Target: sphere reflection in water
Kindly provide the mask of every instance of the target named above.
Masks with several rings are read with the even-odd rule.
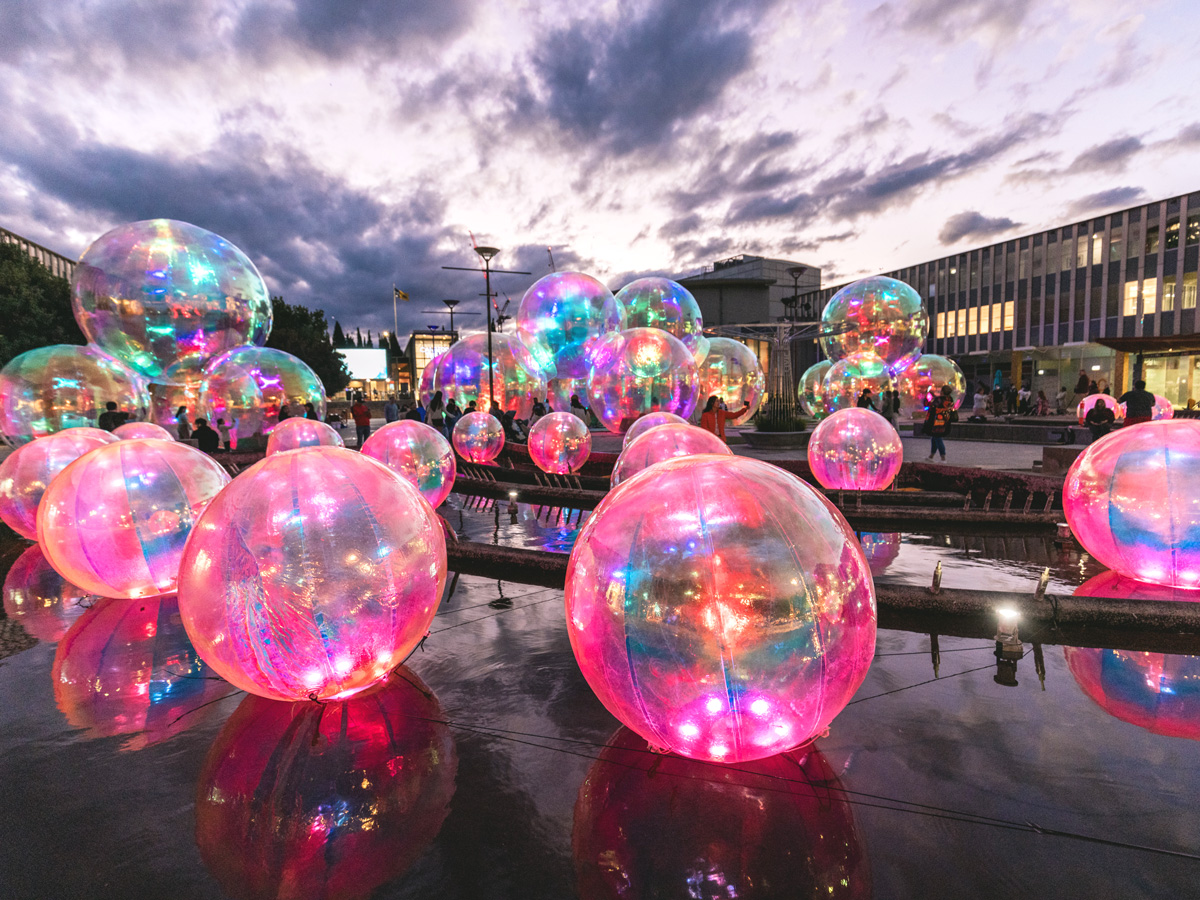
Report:
[[[212,428],[220,417],[242,438],[260,434],[269,435],[279,422],[281,409],[286,405],[291,416],[303,416],[306,403],[312,404],[319,420],[324,420],[326,409],[325,389],[320,379],[306,363],[285,351],[264,347],[240,347],[212,359],[204,368],[205,379],[201,397],[201,406]]]
[[[468,461],[476,463],[487,463],[495,459],[503,448],[505,439],[502,425],[494,416],[485,412],[467,413],[456,423],[452,433],[452,439],[455,450]]]
[[[132,439],[102,446],[71,463],[53,480],[43,496],[38,513],[38,537],[50,563],[65,578],[91,593],[109,597],[139,598],[175,591],[185,544],[199,515],[230,480],[224,469],[209,456],[185,444],[154,439]]]
[[[588,275],[576,272],[557,272],[543,277],[529,287],[523,296],[516,317],[518,334],[542,368],[555,369],[558,377],[569,378],[587,377],[588,373],[587,353],[593,340],[607,333],[624,329],[625,313],[621,305],[605,285]]]
[[[569,559],[565,593],[568,630],[574,654],[588,683],[611,713],[654,745],[693,758],[732,762],[766,757],[801,745],[826,728],[862,682],[873,656],[876,627],[875,596],[870,572],[856,537],[839,513],[819,493],[782,469],[752,458],[707,455],[668,460],[611,490],[587,522]]]
[[[133,421],[121,425],[114,429],[112,434],[120,440],[142,439],[153,439],[171,441],[176,440],[175,435],[162,426],[149,422]]]
[[[79,427],[43,437],[17,448],[0,463],[0,519],[20,535],[33,541],[37,538],[37,513],[44,492],[56,475],[81,456],[94,449],[120,440],[112,434],[99,428]]]
[[[403,874],[435,839],[447,815],[454,792],[457,759],[452,737],[436,699],[412,672],[402,668],[382,686],[343,702],[291,704],[248,696],[225,724],[209,752],[198,780],[196,798],[196,839],[203,860],[225,892],[237,900],[309,900],[366,898],[379,886]]]
[[[860,537],[860,544],[873,576],[878,577],[898,558],[901,546],[901,533],[881,533],[861,532]]]
[[[746,412],[732,420],[735,424],[744,423],[757,411],[763,399],[766,383],[765,376],[755,353],[742,342],[730,338],[714,337],[709,340],[709,349],[698,370],[699,396],[706,401],[709,396],[716,395],[724,402],[727,409],[731,411],[739,410],[748,403],[749,407]]]
[[[591,435],[586,425],[574,414],[567,412],[554,412],[540,418],[531,428],[528,439],[529,453],[535,464],[543,471],[555,474],[570,474],[576,472],[586,461],[591,451]]]
[[[860,394],[866,389],[871,390],[871,398],[878,408],[879,399],[883,392],[891,389],[893,381],[891,373],[882,359],[870,353],[861,353],[848,356],[832,365],[825,377],[822,396],[827,412],[831,414],[837,411],[856,407]]]
[[[654,327],[667,331],[683,343],[698,363],[704,359],[703,346],[703,321],[698,304],[691,292],[679,283],[663,277],[638,278],[617,292],[616,299],[623,305],[626,316],[625,328]]]
[[[324,422],[298,417],[293,417],[280,422],[272,432],[267,442],[266,455],[307,447],[316,446],[344,447],[344,442],[339,432]]]
[[[1089,553],[1110,569],[1138,581],[1187,588],[1200,588],[1200,508],[1195,499],[1200,496],[1200,420],[1170,419],[1123,428],[1088,446],[1070,467],[1064,486],[1063,499],[1065,515],[1074,535]]]
[[[62,578],[47,562],[40,547],[36,545],[27,549],[12,565],[3,583],[3,607],[6,615],[18,623],[34,638],[51,643],[59,641],[70,626],[87,608],[91,595]]]
[[[808,368],[803,374],[798,385],[798,393],[801,404],[809,416],[819,420],[828,415],[824,398],[824,388],[825,378],[833,364],[832,360],[822,360]]]
[[[480,412],[490,412],[493,387],[496,401],[504,412],[513,411],[517,419],[526,419],[531,415],[534,400],[546,395],[546,376],[528,348],[515,336],[496,333],[491,335],[493,369],[489,369],[488,334],[472,334],[455,343],[439,362],[434,388],[443,393],[443,401],[452,396],[464,410],[474,400]]]
[[[899,370],[918,357],[928,333],[929,319],[919,293],[904,282],[884,276],[875,276],[858,281],[837,292],[826,305],[822,313],[822,331],[821,344],[826,356],[836,361],[853,354],[865,352],[877,355],[889,367]]]
[[[622,444],[622,449],[626,448],[638,437],[647,431],[661,425],[670,424],[689,424],[687,420],[673,413],[663,412],[655,412],[638,417],[625,433]]]
[[[433,427],[414,420],[401,420],[386,425],[371,434],[362,447],[361,452],[385,465],[418,489],[432,507],[437,508],[451,492],[456,476],[456,464],[454,452],[449,441]]]
[[[960,407],[966,394],[966,381],[964,373],[953,360],[934,354],[924,354],[897,375],[896,386],[901,398],[901,413],[910,417],[914,414],[924,415],[934,397],[940,396],[943,386],[950,386],[953,406],[956,410]]]
[[[1064,651],[1070,671],[1085,694],[1110,715],[1156,734],[1200,741],[1200,656],[1183,655],[1090,648],[1066,647]]]
[[[611,433],[621,433],[643,414],[660,411],[672,412],[686,419],[695,409],[698,397],[697,367],[691,354],[678,339],[660,329],[650,328],[635,328],[611,336],[591,355],[596,365],[589,377],[588,386],[589,407]]]
[[[732,456],[733,452],[719,437],[705,430],[686,423],[678,424],[668,423],[648,430],[623,449],[614,466],[610,478],[610,484],[614,487],[655,464],[665,460],[701,454]]]
[[[1126,600],[1168,600],[1174,602],[1200,602],[1200,589],[1192,589],[1159,585],[1137,581],[1113,571],[1106,571],[1090,578],[1077,588],[1073,594],[1080,596]]]
[[[826,489],[883,490],[890,485],[899,471],[903,460],[903,445],[897,432],[883,416],[865,408],[850,408],[838,411],[819,423],[811,436],[807,451],[808,462],[815,479]]]
[[[730,768],[653,752],[637,734],[624,727],[613,737],[589,771],[576,801],[572,844],[579,891],[583,900],[648,900],[652,898],[869,898],[872,894],[869,864],[852,814],[853,808],[834,772],[815,745]]]
[[[58,645],[52,670],[56,704],[73,727],[85,730],[87,739],[132,734],[121,749],[134,750],[159,742],[204,720],[206,704],[230,693],[230,689],[197,655],[184,630],[174,594],[139,600],[100,599],[74,623]]]

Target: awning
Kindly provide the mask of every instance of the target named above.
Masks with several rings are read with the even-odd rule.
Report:
[[[1200,334],[1193,333],[1184,335],[1172,336],[1124,337],[1099,338],[1095,340],[1098,344],[1120,352],[1134,354],[1195,353],[1200,352]]]

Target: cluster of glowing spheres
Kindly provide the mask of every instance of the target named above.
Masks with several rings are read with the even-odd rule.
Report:
[[[61,639],[72,622],[88,608],[84,603],[91,595],[63,578],[49,565],[40,546],[35,545],[28,548],[11,566],[3,584],[3,608],[6,615],[21,625],[28,634],[38,640],[53,643]]]
[[[270,434],[280,422],[280,413],[286,405],[289,416],[304,416],[306,404],[311,404],[319,420],[324,420],[326,408],[325,389],[320,379],[306,363],[294,356],[278,349],[261,347],[240,347],[220,355],[207,364],[200,402],[204,414],[213,428],[220,418],[240,438]]]
[[[679,424],[670,423],[660,425],[645,432],[623,449],[614,466],[610,478],[610,484],[614,487],[655,464],[665,460],[702,454],[733,455],[732,451],[720,437],[705,430],[686,423]]]
[[[383,679],[412,651],[427,631],[440,599],[446,576],[446,551],[441,521],[414,487],[383,465],[357,452],[332,447],[311,447],[267,457],[243,473],[209,505],[197,523],[184,555],[179,582],[180,609],[187,632],[201,657],[231,684],[256,695],[282,700],[345,698]]]
[[[82,255],[72,277],[72,301],[76,320],[90,341],[153,380],[174,364],[184,360],[202,361],[240,345],[265,343],[272,324],[271,299],[261,276],[246,254],[220,236],[188,223],[156,218],[122,225],[97,238]]]
[[[903,460],[903,445],[897,432],[882,415],[865,408],[847,408],[834,413],[817,425],[810,438],[807,451],[809,465],[816,480],[826,489],[868,490],[883,490],[890,485],[899,471]]]
[[[805,370],[798,384],[798,391],[799,399],[804,410],[807,414],[815,419],[821,419],[828,415],[824,399],[824,386],[825,378],[834,363],[830,360],[822,360]]]
[[[413,672],[402,669],[383,686],[341,702],[292,704],[247,696],[229,718],[209,751],[198,778],[195,801],[195,838],[201,857],[226,896],[239,900],[326,900],[367,900],[383,884],[401,876],[434,840],[448,814],[455,789],[457,757],[452,735],[435,697]]]
[[[1115,421],[1120,421],[1124,419],[1126,414],[1126,408],[1124,404],[1117,403],[1114,398],[1108,395],[1098,393],[1086,396],[1077,406],[1077,416],[1078,424],[1085,425],[1088,412],[1094,407],[1101,403],[1109,408],[1113,412]]]
[[[501,423],[489,413],[476,411],[462,416],[455,425],[452,434],[453,448],[465,459],[474,463],[483,463],[492,462],[500,453],[506,441]]]
[[[677,282],[663,277],[645,277],[633,281],[617,292],[616,299],[623,306],[626,318],[624,328],[651,327],[662,329],[679,339],[688,349],[698,363],[704,359],[705,341],[703,334],[703,321],[698,304],[689,290]]]
[[[1092,556],[1113,571],[1139,581],[1184,588],[1200,588],[1200,433],[1200,420],[1182,419],[1151,422],[1119,430],[1088,446],[1071,466],[1064,485],[1063,506],[1073,534]]]
[[[490,411],[493,398],[503,412],[512,411],[518,419],[529,419],[535,400],[546,395],[546,380],[538,363],[524,344],[515,336],[498,333],[491,334],[491,358],[494,365],[489,369],[488,334],[482,333],[469,335],[458,341],[440,358],[435,379],[435,390],[443,393],[444,399],[453,396],[458,404],[465,409],[474,400],[480,411]]]
[[[338,431],[331,426],[321,421],[297,417],[292,417],[278,423],[267,440],[266,455],[298,449],[304,447],[321,446],[344,447],[344,442]]]
[[[184,546],[199,515],[230,480],[224,469],[209,456],[186,444],[153,439],[122,440],[96,448],[63,469],[44,491],[37,515],[38,538],[51,565],[66,579],[91,593],[108,597],[143,598],[175,590]]]
[[[871,398],[878,409],[880,395],[885,391],[891,390],[893,382],[891,372],[881,358],[871,353],[855,353],[834,363],[825,376],[823,388],[823,399],[828,413],[855,407],[862,391],[868,388],[871,392]]]
[[[163,427],[152,422],[131,421],[123,424],[113,430],[112,435],[122,440],[143,439],[152,439],[172,441],[176,439],[175,434]]]
[[[101,428],[79,427],[43,437],[17,448],[0,463],[0,519],[20,535],[31,540],[37,540],[37,512],[44,492],[58,473],[81,456],[98,447],[117,442],[118,438]]]
[[[708,353],[698,368],[699,396],[705,398],[716,395],[724,402],[727,410],[733,411],[741,409],[748,404],[746,412],[732,421],[739,423],[748,420],[758,409],[764,396],[766,379],[756,354],[746,344],[730,338],[716,337],[710,339]]]
[[[661,425],[670,424],[689,424],[687,420],[673,413],[663,412],[647,413],[640,417],[628,428],[623,438],[622,449],[626,448],[637,438],[646,432]]]
[[[603,353],[592,355],[601,366],[592,371],[588,383],[589,407],[609,432],[618,433],[625,431],[638,417],[651,412],[672,412],[686,419],[694,412],[698,398],[697,368],[690,352],[677,338],[657,328],[636,328],[621,332],[606,342]]]
[[[966,377],[955,361],[936,354],[922,354],[916,361],[899,373],[896,380],[896,388],[900,394],[902,413],[910,416],[915,413],[925,414],[933,399],[941,395],[944,386],[950,386],[953,408],[958,410],[966,395]]]
[[[1086,695],[1111,716],[1155,734],[1200,741],[1200,656],[1128,651],[1096,648],[1065,647],[1064,652],[1070,672]]]
[[[588,427],[574,414],[567,412],[552,412],[542,417],[531,427],[528,439],[528,447],[531,458],[542,471],[554,474],[570,474],[578,471],[589,457],[591,450],[591,436]]]
[[[586,377],[589,373],[587,355],[591,343],[599,336],[625,328],[625,313],[621,304],[603,284],[590,276],[576,272],[557,272],[542,277],[525,292],[517,312],[516,321],[519,336],[532,353],[538,364],[548,371],[556,371],[557,377],[574,378]]]
[[[400,420],[385,425],[370,435],[361,448],[361,452],[386,466],[415,487],[433,508],[437,508],[451,492],[456,476],[455,454],[449,441],[433,427],[414,420]]]
[[[71,428],[96,425],[108,402],[115,402],[119,410],[131,414],[147,409],[150,404],[144,380],[126,365],[91,346],[59,344],[34,349],[14,357],[0,371],[0,434],[11,446],[19,446],[37,438]]]
[[[875,276],[858,281],[837,292],[830,300],[822,313],[821,328],[821,345],[827,357],[836,361],[856,353],[873,353],[894,370],[899,370],[917,358],[928,334],[929,319],[920,295],[910,286],[899,280],[883,276]]]
[[[798,747],[823,731],[843,708],[866,676],[875,647],[876,613],[872,577],[856,537],[839,512],[815,490],[778,467],[751,458],[707,455],[666,461],[610,491],[585,525],[569,558],[565,595],[568,630],[574,654],[585,678],[608,710],[652,745],[690,758],[733,763],[770,756]]]

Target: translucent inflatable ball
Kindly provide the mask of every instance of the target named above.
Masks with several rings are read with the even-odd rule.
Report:
[[[1086,424],[1086,416],[1091,409],[1102,402],[1114,415],[1114,421],[1123,421],[1126,413],[1126,408],[1124,404],[1117,403],[1113,397],[1103,394],[1093,394],[1083,398],[1077,406],[1077,423],[1082,426]]]
[[[171,441],[176,440],[175,434],[163,427],[151,422],[132,421],[121,425],[114,429],[112,434],[120,440],[140,439],[153,439]]]
[[[20,625],[31,636],[38,640],[53,643],[61,639],[73,621],[83,614],[89,603],[91,595],[62,578],[48,563],[40,546],[34,545],[25,550],[11,566],[3,584],[3,606],[5,614]]]
[[[196,418],[205,415],[201,412],[200,401],[204,378],[203,368],[197,360],[188,360],[171,366],[160,376],[147,384],[150,400],[149,420],[177,434],[181,407],[190,425]]]
[[[798,384],[798,397],[804,410],[810,417],[819,420],[829,414],[825,406],[824,391],[825,378],[833,364],[832,360],[822,360],[805,370]]]
[[[883,276],[875,276],[855,282],[836,293],[826,305],[821,318],[821,345],[826,356],[835,361],[857,353],[874,353],[889,367],[898,370],[917,358],[928,335],[929,319],[920,295],[903,281]]]
[[[625,311],[605,285],[589,275],[576,272],[557,272],[544,276],[527,289],[522,298],[516,317],[518,334],[541,366],[555,369],[558,377],[576,378],[588,376],[587,353],[592,342],[601,335],[622,330],[625,326]]]
[[[277,453],[306,447],[319,446],[344,447],[344,441],[336,429],[321,421],[303,418],[291,417],[279,423],[273,430],[267,442],[266,451],[267,456]]]
[[[495,459],[503,449],[505,438],[502,425],[495,417],[485,412],[467,413],[457,421],[452,433],[452,440],[455,450],[465,459],[474,463],[488,463]]]
[[[698,364],[706,357],[702,317],[699,306],[691,292],[681,284],[665,277],[643,277],[635,280],[617,292],[616,297],[624,309],[626,316],[624,328],[653,327],[662,329],[679,339],[692,354]]]
[[[670,424],[690,424],[687,420],[673,413],[663,412],[657,412],[644,415],[635,420],[626,432],[623,438],[622,449],[626,448],[637,438],[648,431],[661,425]]]
[[[831,414],[841,410],[855,407],[863,390],[869,388],[875,408],[879,408],[879,399],[883,392],[892,389],[893,381],[891,373],[882,359],[872,353],[857,353],[846,357],[831,366],[824,379],[823,398],[827,412]]]
[[[361,452],[386,466],[415,487],[436,510],[452,491],[456,475],[456,464],[454,451],[449,441],[432,426],[413,420],[400,420],[385,425],[370,435],[361,448]]]
[[[709,340],[708,354],[698,368],[699,396],[705,399],[716,394],[730,411],[741,409],[744,405],[749,404],[747,411],[732,421],[740,424],[752,417],[762,402],[766,385],[766,378],[756,354],[746,345],[732,338],[714,337]]]
[[[603,351],[592,356],[599,367],[593,370],[588,381],[589,407],[610,433],[621,433],[629,428],[635,419],[647,413],[663,411],[674,413],[686,419],[694,412],[698,398],[698,381],[697,368],[690,352],[677,338],[657,328],[636,328],[624,331],[606,340]]]
[[[528,449],[533,462],[544,472],[563,475],[577,472],[586,461],[591,451],[591,433],[581,419],[569,412],[552,412],[541,418],[531,427],[528,439]]]
[[[720,437],[688,423],[678,424],[667,423],[646,431],[623,449],[614,466],[610,478],[612,488],[655,464],[668,459],[704,454],[732,456],[733,452]]]
[[[826,489],[867,490],[884,490],[890,485],[899,471],[903,461],[903,445],[897,432],[882,415],[864,408],[849,408],[835,412],[817,425],[810,438],[807,451],[809,465],[815,479]]]
[[[465,408],[474,400],[479,411],[486,412],[491,408],[493,386],[496,400],[503,412],[512,411],[517,419],[529,419],[535,399],[546,396],[546,377],[528,349],[516,336],[497,333],[491,335],[493,368],[489,370],[488,339],[486,332],[466,336],[453,345],[440,359],[435,380],[435,389],[443,392],[444,400],[453,397],[461,408]]]
[[[924,415],[933,399],[941,395],[942,387],[949,385],[954,409],[959,409],[966,395],[966,377],[955,361],[936,354],[924,354],[896,375],[895,384],[901,398],[901,413],[906,416]]]
[[[571,398],[576,396],[584,407],[588,405],[587,378],[566,378],[556,377],[548,380],[547,385],[547,397],[553,410],[557,412],[569,412],[571,408]]]
[[[263,347],[241,347],[216,357],[206,365],[200,403],[205,417],[214,429],[221,418],[241,438],[270,434],[279,423],[281,411],[285,405],[290,416],[304,417],[306,404],[312,404],[319,420],[324,420],[326,410],[325,389],[320,379],[308,365],[298,358],[281,350]]]
[[[101,428],[79,427],[43,437],[17,448],[0,463],[0,519],[20,535],[31,540],[37,540],[37,513],[43,494],[58,473],[81,456],[98,447],[117,442],[119,438]]]

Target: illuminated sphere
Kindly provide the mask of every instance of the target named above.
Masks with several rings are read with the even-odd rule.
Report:
[[[677,338],[657,328],[637,328],[624,331],[609,341],[603,357],[609,363],[592,371],[588,384],[589,407],[609,432],[621,433],[643,414],[661,411],[674,413],[686,419],[694,412],[698,398],[698,382],[697,369],[692,355]]]
[[[824,400],[824,383],[825,377],[834,363],[830,360],[822,360],[805,370],[798,384],[798,391],[799,399],[804,410],[809,416],[815,419],[821,419],[828,415]]]
[[[195,360],[187,360],[171,366],[161,375],[147,385],[150,398],[149,420],[167,429],[173,434],[177,434],[178,424],[176,417],[179,407],[184,407],[189,424],[203,414],[200,410],[200,398],[204,380],[203,367]]]
[[[610,484],[614,487],[655,464],[665,460],[701,454],[733,455],[732,451],[720,437],[688,423],[678,424],[664,424],[646,431],[623,449],[611,473]]]
[[[576,472],[586,461],[591,451],[591,437],[588,427],[574,414],[567,412],[552,412],[542,417],[531,427],[528,439],[528,447],[531,458],[542,471],[555,474],[570,474]]]
[[[1063,490],[1064,512],[1074,535],[1092,556],[1112,570],[1139,581],[1185,588],[1200,588],[1200,454],[1200,420],[1172,419],[1122,428],[1087,446],[1068,471]]]
[[[1152,420],[1157,421],[1173,418],[1173,406],[1168,399],[1160,395],[1154,394],[1155,401],[1152,413]]]
[[[587,384],[587,378],[564,378],[557,377],[547,380],[547,396],[554,412],[568,412],[571,408],[571,402],[572,395],[578,397],[581,404],[586,407],[588,403]]]
[[[227,897],[237,900],[367,900],[385,883],[400,877],[432,843],[450,811],[458,760],[452,734],[436,698],[414,673],[403,668],[383,686],[341,702],[289,704],[251,696],[244,699],[224,725],[205,758],[197,783],[195,799],[195,838],[202,859]]]
[[[662,329],[679,339],[698,362],[702,361],[703,322],[699,306],[691,292],[678,282],[662,277],[643,277],[630,283],[617,292],[616,298],[623,306],[626,316],[624,328],[653,327]]]
[[[589,375],[586,354],[592,341],[602,335],[625,328],[625,313],[622,306],[604,284],[588,275],[576,272],[557,272],[542,277],[527,290],[522,298],[516,317],[518,333],[540,365],[556,368],[558,377],[577,378]]]
[[[155,439],[133,439],[102,446],[71,463],[52,481],[42,497],[37,522],[39,540],[51,565],[65,578],[91,593],[108,597],[141,598],[175,591],[184,546],[199,515],[230,480],[224,469],[209,456],[186,444]]]
[[[1111,716],[1155,734],[1200,741],[1200,656],[1092,648],[1065,647],[1064,652],[1070,672],[1085,694]]]
[[[121,440],[140,439],[152,439],[172,441],[176,440],[175,434],[163,427],[151,422],[131,421],[116,427],[112,433],[116,437]]]
[[[462,416],[455,425],[452,434],[452,440],[455,450],[465,459],[474,463],[485,463],[494,460],[503,449],[505,438],[502,425],[496,418],[488,413],[479,411]]]
[[[22,626],[27,633],[38,640],[53,643],[61,639],[72,622],[88,608],[84,603],[91,595],[62,578],[47,562],[40,546],[34,545],[25,550],[12,565],[3,583],[3,608],[6,615]]]
[[[464,409],[474,400],[479,411],[490,411],[494,383],[495,399],[503,411],[513,411],[517,419],[526,419],[531,416],[534,400],[546,396],[546,378],[529,350],[516,336],[499,333],[492,334],[492,357],[495,372],[489,378],[487,333],[479,333],[466,336],[453,345],[443,356],[438,366],[435,389],[443,392],[444,399],[451,397]]]
[[[848,408],[837,411],[818,424],[812,433],[808,444],[807,457],[813,476],[826,489],[868,490],[883,490],[891,484],[901,467],[903,460],[903,445],[897,432],[882,415],[864,408]]]
[[[202,514],[184,554],[179,585],[180,608],[185,626],[200,655],[229,683],[260,696],[283,700],[346,698],[385,678],[423,638],[436,611],[446,578],[446,552],[441,521],[415,488],[386,467],[359,452],[322,445],[269,456],[240,475]]]
[[[324,422],[298,417],[292,417],[281,422],[275,427],[267,441],[266,455],[312,446],[323,446],[344,447],[344,442],[337,430]]]
[[[861,392],[866,388],[870,388],[872,399],[878,409],[880,397],[884,391],[891,390],[893,382],[892,376],[882,359],[869,352],[849,356],[833,364],[826,374],[823,387],[826,410],[831,414],[837,411],[855,407]]]
[[[11,446],[19,446],[39,437],[79,426],[96,426],[108,402],[115,402],[119,410],[131,414],[148,408],[149,402],[144,380],[126,365],[91,346],[58,344],[37,348],[14,357],[0,371],[0,434]]]
[[[44,492],[56,475],[68,465],[86,453],[98,447],[118,442],[119,438],[99,428],[78,427],[37,439],[14,450],[0,464],[0,519],[20,535],[31,540],[37,540],[37,511]]]
[[[427,408],[438,388],[437,383],[443,361],[447,360],[447,354],[443,352],[430,359],[422,371],[418,391],[418,397],[422,405]],[[442,379],[446,380],[446,375],[442,375]],[[444,371],[450,371],[447,366]]]
[[[200,403],[211,428],[215,428],[218,418],[223,418],[239,438],[270,434],[278,424],[280,410],[286,403],[292,416],[303,417],[306,403],[312,403],[319,419],[324,421],[326,409],[325,390],[320,379],[307,364],[295,356],[274,348],[242,347],[227,352],[211,360],[204,368],[205,376]]]
[[[1077,406],[1077,416],[1078,424],[1085,425],[1087,413],[1101,401],[1113,412],[1115,421],[1120,421],[1124,419],[1126,414],[1125,404],[1117,403],[1114,397],[1103,394],[1093,394],[1085,397]]]
[[[84,252],[72,275],[72,303],[76,320],[89,340],[152,380],[183,359],[202,361],[240,345],[265,343],[273,321],[270,296],[258,270],[244,253],[221,236],[184,222],[156,218],[120,226],[99,237]]]
[[[826,356],[835,361],[857,353],[874,353],[888,366],[897,369],[905,366],[919,355],[928,334],[929,320],[920,295],[903,281],[883,276],[874,276],[856,282],[837,292],[826,305],[821,318],[821,344]]]
[[[636,419],[626,432],[623,438],[622,449],[627,448],[635,439],[651,429],[666,424],[690,424],[687,420],[673,413],[663,412],[647,413]]]
[[[449,441],[433,427],[415,420],[400,420],[385,425],[371,434],[361,448],[361,452],[383,464],[414,486],[434,508],[438,507],[451,492],[456,476],[455,454]]]
[[[580,670],[605,707],[653,746],[691,758],[733,763],[775,755],[799,746],[824,730],[855,693],[870,666],[875,646],[876,612],[872,579],[857,538],[838,511],[814,489],[778,467],[752,458],[704,455],[665,461],[610,491],[584,526],[569,559],[565,592],[568,633]]]
[[[762,401],[766,385],[766,379],[758,359],[754,352],[742,342],[730,338],[714,337],[709,340],[709,351],[698,370],[700,396],[706,398],[716,394],[730,411],[740,410],[747,402],[750,408],[733,422],[740,423],[747,421],[758,409]]]
[[[924,416],[932,399],[941,395],[942,387],[950,385],[953,409],[958,409],[966,396],[967,385],[965,375],[954,361],[936,354],[922,354],[918,359],[897,374],[895,385],[900,394],[902,415],[911,416],[915,413]]]

